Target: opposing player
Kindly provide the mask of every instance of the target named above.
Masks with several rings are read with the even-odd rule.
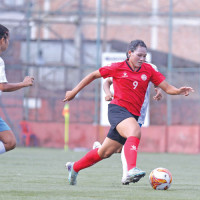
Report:
[[[34,78],[29,76],[25,77],[23,81],[24,82],[14,83],[8,83],[5,72],[5,65],[3,60],[0,56],[0,91],[5,92],[12,92],[20,89],[24,87],[31,86],[33,85]],[[4,153],[7,151],[14,149],[16,145],[16,139],[14,134],[10,128],[2,118],[0,118],[0,154]],[[5,51],[8,47],[9,43],[9,30],[4,26],[0,24],[0,54]]]
[[[137,151],[140,141],[141,134],[140,127],[137,122],[144,99],[147,88],[150,81],[155,85],[159,87],[168,94],[173,95],[183,95],[188,96],[190,92],[195,92],[191,87],[185,87],[177,88],[167,83],[164,76],[153,68],[150,64],[145,63],[147,52],[146,44],[141,40],[134,40],[129,45],[127,50],[128,54],[127,60],[118,63],[114,63],[108,66],[101,67],[100,69],[93,72],[88,75],[71,91],[67,91],[63,102],[72,100],[77,94],[80,91],[87,85],[97,78],[102,78],[113,77],[114,97],[108,107],[108,116],[111,127],[109,132],[102,145],[99,149],[94,149],[90,151],[82,158],[78,161],[74,162],[68,162],[66,165],[69,172],[69,183],[75,186],[78,172],[83,169],[89,167],[102,160],[109,157],[124,145],[124,152],[128,170],[126,182],[136,182],[146,175],[146,172],[136,167],[137,155]]]

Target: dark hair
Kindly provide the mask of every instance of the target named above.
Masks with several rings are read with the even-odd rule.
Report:
[[[9,35],[9,30],[4,26],[0,24],[0,39],[4,38],[5,40]]]
[[[139,40],[134,40],[130,42],[127,48],[126,54],[127,58],[129,58],[128,51],[132,50],[130,51],[133,52],[137,49],[138,46],[145,47],[147,50],[147,47],[145,43],[143,42],[145,41]]]

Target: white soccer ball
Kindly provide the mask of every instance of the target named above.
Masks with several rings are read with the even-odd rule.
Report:
[[[158,190],[166,190],[171,186],[172,182],[172,176],[169,170],[165,168],[160,168],[162,167],[158,168],[157,168],[152,171],[149,176],[149,180],[151,185],[153,189]]]

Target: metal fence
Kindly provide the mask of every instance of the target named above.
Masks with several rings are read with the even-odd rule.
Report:
[[[80,80],[75,77],[79,76],[80,71],[76,68],[56,67],[43,67],[35,66],[30,68],[30,72],[35,78],[35,83],[33,87],[23,89],[20,91],[9,93],[2,93],[1,98],[1,106],[5,115],[9,121],[13,121],[15,128],[24,117],[28,114],[27,120],[42,122],[65,122],[62,113],[64,105],[62,101],[65,95],[66,90],[72,89]],[[163,91],[163,99],[158,102],[153,100],[154,91],[153,87],[151,88],[150,115],[150,125],[167,125],[169,119],[172,125],[180,124],[185,125],[191,125],[200,124],[200,69],[193,69],[185,68],[183,69],[173,69],[170,83],[177,87],[186,86],[190,86],[194,88],[195,92],[187,97],[183,96],[170,96],[170,102],[169,99],[169,95],[166,95]],[[69,103],[70,107],[70,123],[93,123],[96,116],[99,120],[99,111],[95,117],[95,98],[98,98],[98,112],[100,109],[100,80],[96,80],[81,91],[74,100]],[[10,66],[8,66],[6,71],[9,82],[17,82],[22,80],[23,68],[17,68]],[[84,69],[81,76],[84,76],[95,69]],[[161,71],[166,77],[167,82],[168,81],[167,72],[167,68],[162,68]],[[95,81],[98,85],[98,92],[95,91]]]

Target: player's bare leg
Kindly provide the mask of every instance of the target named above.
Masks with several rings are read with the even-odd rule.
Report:
[[[123,145],[118,142],[107,137],[106,137],[103,143],[102,142],[102,146],[98,149],[98,153],[101,158],[104,159],[109,157],[114,153],[118,152],[122,147]]]
[[[0,154],[11,150],[15,148],[16,146],[16,140],[15,136],[11,130],[8,130],[0,132]]]
[[[69,177],[68,178],[70,185],[75,185],[77,181],[77,176],[79,171],[85,168],[87,168],[95,164],[103,159],[107,158],[109,157],[119,149],[119,148],[123,146],[119,143],[106,137],[102,145],[99,149],[94,149],[88,152],[86,155],[76,162],[68,162],[66,165],[67,168],[69,173]]]

